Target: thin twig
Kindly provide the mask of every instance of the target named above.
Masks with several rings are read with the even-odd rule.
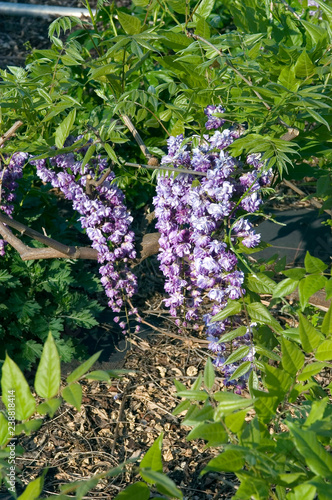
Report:
[[[105,181],[111,172],[111,168],[108,168],[102,175],[99,180],[92,179],[91,175],[87,175],[86,182],[86,191],[87,195],[92,195],[92,186],[97,187],[101,186]]]
[[[134,138],[139,146],[142,152],[146,158],[151,158],[152,156],[144,142],[139,133],[131,121],[129,117],[125,114],[121,114],[120,116],[122,120],[132,134]]]

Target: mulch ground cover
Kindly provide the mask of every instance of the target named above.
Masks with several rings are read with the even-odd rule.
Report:
[[[226,499],[234,495],[238,482],[233,474],[224,474],[209,473],[201,478],[200,473],[208,461],[219,452],[215,449],[206,449],[204,441],[199,440],[190,442],[186,440],[190,427],[180,426],[184,415],[173,416],[172,412],[179,402],[173,380],[176,379],[189,387],[204,368],[208,353],[202,332],[200,341],[194,332],[186,339],[178,338],[178,333],[170,318],[160,305],[163,298],[160,293],[161,281],[156,260],[150,264],[148,260],[140,269],[141,290],[149,290],[149,299],[144,292],[139,299],[141,308],[145,309],[152,327],[147,327],[137,336],[122,340],[108,360],[97,364],[93,369],[125,368],[132,371],[108,383],[93,381],[83,381],[83,404],[80,412],[64,402],[52,419],[46,417],[41,429],[30,436],[20,436],[19,443],[26,452],[16,460],[20,471],[18,478],[22,483],[22,490],[29,481],[41,475],[44,469],[48,468],[45,483],[44,494],[57,493],[61,484],[88,478],[95,474],[104,472],[127,460],[141,457],[160,434],[164,432],[163,451],[164,470],[183,492],[185,499],[202,500]],[[0,67],[23,65],[30,47],[41,49],[50,47],[47,33],[50,19],[6,16],[0,16]],[[139,479],[135,464],[130,464],[119,476],[102,480],[91,493],[86,493],[85,498],[112,499],[125,487]],[[100,329],[101,344],[96,341],[96,351],[102,346],[114,345],[112,322]],[[49,5],[80,7],[82,3],[77,0],[46,0]],[[214,390],[223,390],[222,379],[217,375]],[[285,190],[278,194],[280,205],[287,195]],[[65,367],[68,373],[78,364],[73,363]],[[41,0],[25,0],[25,3],[42,3]],[[5,491],[0,490],[0,499],[7,498]],[[158,284],[151,295],[152,281]],[[294,207],[294,197],[290,206]]]

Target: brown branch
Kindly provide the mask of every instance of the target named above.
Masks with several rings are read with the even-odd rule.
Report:
[[[19,222],[14,220],[3,214],[0,214],[0,233],[4,240],[6,241],[17,250],[23,260],[28,260],[52,258],[84,259],[93,260],[98,260],[98,252],[94,249],[90,247],[81,247],[67,246],[32,229]],[[32,248],[26,245],[10,231],[10,229],[5,226],[5,224],[19,231],[21,235],[25,234],[30,237],[48,246],[50,248]]]
[[[16,121],[11,128],[0,137],[0,147],[4,144],[6,140],[7,140],[14,135],[15,135],[16,130],[23,125],[23,122],[21,121]]]
[[[90,197],[92,194],[92,190],[91,186],[97,187],[103,184],[111,172],[111,168],[108,168],[102,175],[99,180],[95,180],[89,175],[87,176],[86,183],[86,192]]]

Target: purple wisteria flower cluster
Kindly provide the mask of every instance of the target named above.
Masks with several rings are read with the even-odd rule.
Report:
[[[215,365],[220,367],[225,361],[223,356],[224,345],[220,342],[228,321],[211,322],[212,318],[226,306],[229,299],[234,300],[241,298],[245,293],[243,286],[244,273],[237,269],[238,259],[229,242],[229,228],[232,227],[230,238],[233,245],[241,241],[243,245],[249,248],[257,246],[260,241],[260,235],[256,233],[251,223],[244,215],[258,210],[262,202],[260,195],[261,187],[270,183],[271,171],[264,171],[264,165],[257,154],[249,155],[244,165],[224,151],[240,135],[236,128],[229,128],[221,131],[216,129],[212,136],[204,135],[201,139],[193,138],[192,142],[185,141],[182,135],[168,138],[168,153],[161,161],[161,165],[171,165],[179,168],[179,172],[163,173],[158,176],[157,195],[154,199],[155,213],[158,220],[156,226],[161,234],[159,255],[160,267],[166,279],[165,287],[168,297],[165,302],[179,327],[186,327],[188,322],[194,321],[194,328],[198,328],[197,320],[201,317],[200,306],[206,297],[213,302],[211,313],[204,316],[209,347],[216,354]],[[208,118],[206,126],[209,130],[219,128],[224,122],[219,118],[213,116],[214,112],[223,113],[221,106],[208,106],[205,112]],[[206,174],[202,176],[181,173],[181,167]],[[225,371],[226,378],[231,375],[229,366]]]
[[[124,194],[113,181],[115,177],[114,172],[110,173],[102,184],[94,188],[93,195],[88,196],[85,189],[88,175],[95,179],[100,178],[107,168],[107,160],[98,157],[92,160],[82,168],[82,161],[78,160],[74,152],[56,156],[47,160],[31,160],[32,164],[36,165],[38,175],[43,182],[49,182],[54,187],[59,188],[67,199],[72,201],[73,208],[82,216],[78,219],[92,242],[92,247],[97,250],[100,267],[101,281],[108,299],[108,304],[114,312],[119,312],[125,301],[125,297],[132,297],[136,290],[137,284],[136,276],[132,272],[128,265],[128,259],[136,258],[136,252],[134,246],[134,233],[129,229],[133,219],[125,206]],[[122,324],[124,334],[126,325]]]
[[[14,209],[13,201],[15,200],[16,196],[15,192],[18,186],[17,180],[22,177],[22,170],[24,165],[27,161],[29,156],[27,153],[18,152],[13,154],[8,163],[0,164],[0,184],[1,188],[0,203],[0,210],[10,217],[11,217]],[[5,256],[5,248],[6,242],[0,238],[0,256]]]

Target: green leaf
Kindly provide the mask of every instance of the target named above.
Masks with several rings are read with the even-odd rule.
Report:
[[[228,333],[223,335],[220,340],[222,342],[228,342],[238,337],[240,337],[246,334],[247,330],[248,329],[244,326],[242,326]]]
[[[199,19],[196,24],[195,34],[200,36],[204,38],[205,39],[209,39],[211,35],[210,32],[210,28],[208,24],[205,19],[201,18],[203,19]]]
[[[250,349],[250,347],[248,346],[242,346],[240,347],[230,355],[224,363],[224,365],[227,365],[235,362],[245,357],[249,353]]]
[[[40,414],[42,415],[47,414],[52,418],[57,410],[60,406],[62,404],[62,400],[59,398],[54,398],[37,406],[36,411]]]
[[[11,425],[2,412],[0,412],[0,448],[1,448],[10,440],[12,436],[9,433],[9,425]]]
[[[282,332],[282,328],[276,319],[273,317],[265,306],[259,302],[254,302],[247,305],[247,310],[249,315],[252,320],[268,325],[278,332]]]
[[[274,289],[272,298],[278,298],[283,297],[292,293],[297,287],[299,283],[299,281],[291,279],[292,278],[287,278],[278,283],[278,284]]]
[[[42,355],[36,373],[34,386],[38,395],[46,399],[51,398],[57,394],[59,390],[61,380],[60,359],[55,342],[51,333],[49,333],[43,349]]]
[[[164,474],[150,469],[140,469],[141,476],[143,472],[146,481],[150,483],[155,484],[158,491],[163,494],[177,499],[183,499],[183,496],[180,490],[176,486],[174,482]]]
[[[64,145],[65,141],[69,135],[70,132],[75,121],[76,115],[76,109],[73,109],[62,122],[57,128],[55,132],[55,143],[57,147],[57,148],[61,149]]]
[[[216,392],[213,397],[216,401],[220,401],[215,411],[215,417],[214,415],[215,420],[219,420],[222,417],[228,414],[237,410],[241,410],[253,405],[253,400],[251,399],[244,398],[235,394],[231,393],[221,392]]]
[[[92,144],[88,149],[84,157],[80,168],[82,172],[84,169],[85,165],[89,162],[92,156],[94,155],[96,148],[95,144]]]
[[[200,19],[201,18],[206,20],[211,13],[215,2],[215,0],[202,0],[197,8],[193,17],[194,21],[196,21]]]
[[[303,51],[298,58],[295,65],[295,73],[297,77],[302,78],[306,78],[314,74],[315,72],[315,66],[312,62],[305,49]]]
[[[325,286],[326,279],[323,275],[317,275],[313,274],[315,275],[310,275],[306,277],[299,282],[299,292],[300,304],[303,311],[308,303],[310,297]]]
[[[308,483],[304,483],[296,486],[286,495],[286,500],[313,500],[316,496],[316,488],[315,486]]]
[[[291,386],[293,382],[293,380],[290,374],[279,368],[265,364],[265,378],[264,382],[269,391],[281,396],[287,392]]]
[[[313,401],[310,412],[305,422],[305,427],[307,428],[311,425],[323,419],[325,410],[326,410],[327,405],[329,402],[329,398],[325,398],[319,401]]]
[[[93,355],[87,360],[74,370],[66,379],[67,383],[75,382],[85,375],[88,371],[98,359],[102,351],[99,351]]]
[[[231,414],[224,417],[224,421],[226,426],[229,430],[235,434],[239,433],[242,429],[245,422],[245,418],[247,414],[247,410],[241,410]]]
[[[190,401],[186,400],[182,401],[181,401],[172,412],[172,415],[176,416],[177,415],[189,409],[191,405]]]
[[[66,402],[73,406],[78,410],[76,411],[80,411],[80,410],[82,399],[82,388],[80,384],[78,383],[72,383],[65,387],[62,392],[62,395]]]
[[[307,353],[312,353],[318,346],[324,338],[322,334],[315,329],[312,324],[308,321],[306,317],[299,313],[299,320],[300,318],[299,327],[299,333],[303,349]]]
[[[205,401],[209,396],[207,392],[199,390],[184,390],[176,392],[176,396],[199,401]]]
[[[228,316],[233,315],[240,313],[242,309],[242,305],[239,301],[231,300],[222,311],[215,315],[211,320],[211,322],[220,321],[221,321],[227,318]]]
[[[181,424],[191,427],[195,427],[200,424],[213,419],[214,415],[214,408],[208,403],[203,406],[204,407],[193,405],[191,406],[184,419]]]
[[[247,278],[248,286],[248,288],[252,291],[260,294],[264,294],[266,293],[270,294],[276,287],[276,285],[274,281],[263,273],[259,273],[255,274],[249,274]]]
[[[104,143],[103,146],[107,154],[111,160],[118,164],[119,163],[115,152],[113,148],[107,143]]]
[[[327,32],[326,30],[318,25],[314,25],[313,23],[301,19],[301,23],[309,34],[313,41],[315,45],[326,42]]]
[[[46,468],[41,476],[34,480],[30,482],[24,491],[18,498],[17,500],[35,500],[39,499],[43,489],[44,481],[45,474],[47,473],[47,469]]]
[[[18,435],[22,433],[22,432],[29,436],[32,432],[36,432],[40,428],[43,423],[43,420],[34,418],[34,419],[28,421],[21,424],[17,424],[15,430],[15,434]]]
[[[326,335],[332,334],[332,303],[331,303],[328,310],[325,315],[323,321],[321,329],[322,332]]]
[[[301,373],[296,378],[300,381],[304,381],[309,379],[313,376],[319,373],[323,369],[325,365],[324,363],[316,362],[312,362],[303,369]]]
[[[332,340],[325,340],[319,345],[315,354],[316,359],[322,361],[332,360]]]
[[[29,386],[23,374],[15,362],[7,355],[5,361],[2,367],[2,377],[1,381],[2,395],[2,400],[8,411],[13,409],[7,405],[11,405],[10,398],[15,397],[15,416],[16,420],[26,420],[35,412],[35,400],[30,391]],[[9,392],[13,390],[13,393]]]
[[[313,431],[303,430],[294,422],[287,422],[287,425],[293,437],[297,450],[304,458],[307,465],[310,469],[314,473],[325,478],[331,478],[332,474],[332,457],[317,440],[316,435]]]
[[[205,386],[209,389],[212,389],[215,379],[215,372],[214,367],[212,363],[211,358],[208,358],[205,366],[204,373],[204,382]]]
[[[186,438],[188,441],[196,439],[202,439],[207,441],[207,446],[211,447],[212,446],[219,446],[228,442],[228,436],[223,425],[218,422],[213,423],[203,423],[198,425],[188,434]]]
[[[136,17],[125,13],[120,11],[117,11],[118,19],[124,31],[129,35],[133,35],[137,34],[141,32],[142,25],[140,20]]]
[[[122,491],[113,499],[116,500],[148,500],[150,497],[150,491],[148,486],[144,483],[140,481],[139,481],[125,488],[126,489]]]
[[[140,473],[142,477],[145,481],[149,482],[148,478],[146,478],[144,474],[143,469],[147,469],[162,473],[163,469],[161,452],[162,448],[163,433],[161,433],[146,453],[140,463]]]
[[[278,79],[278,83],[279,83],[289,90],[291,91],[295,91],[299,88],[300,81],[296,79],[295,73],[295,69],[292,65],[292,67],[285,66],[287,67],[283,67]]]
[[[294,280],[298,280],[302,279],[305,275],[306,274],[306,270],[302,268],[292,268],[294,269],[290,269],[283,271],[283,274],[290,278]]]
[[[325,125],[330,131],[330,127],[328,122],[323,118],[321,114],[318,113],[309,107],[306,107],[307,112],[314,118],[314,120]]]
[[[327,269],[328,265],[324,263],[321,259],[311,256],[309,252],[307,252],[305,258],[304,265],[305,263],[305,268],[307,273],[315,273],[322,272]]]
[[[233,373],[229,379],[230,380],[235,380],[241,377],[249,371],[252,365],[251,361],[245,361],[247,362],[243,362]]]
[[[280,340],[282,348],[282,365],[285,371],[294,376],[303,366],[305,357],[301,350],[297,346],[295,343],[289,341],[282,337]]]
[[[245,463],[245,458],[242,452],[235,450],[227,449],[215,458],[209,461],[207,465],[200,474],[203,475],[210,471],[217,472],[234,472],[238,471],[242,469]]]

